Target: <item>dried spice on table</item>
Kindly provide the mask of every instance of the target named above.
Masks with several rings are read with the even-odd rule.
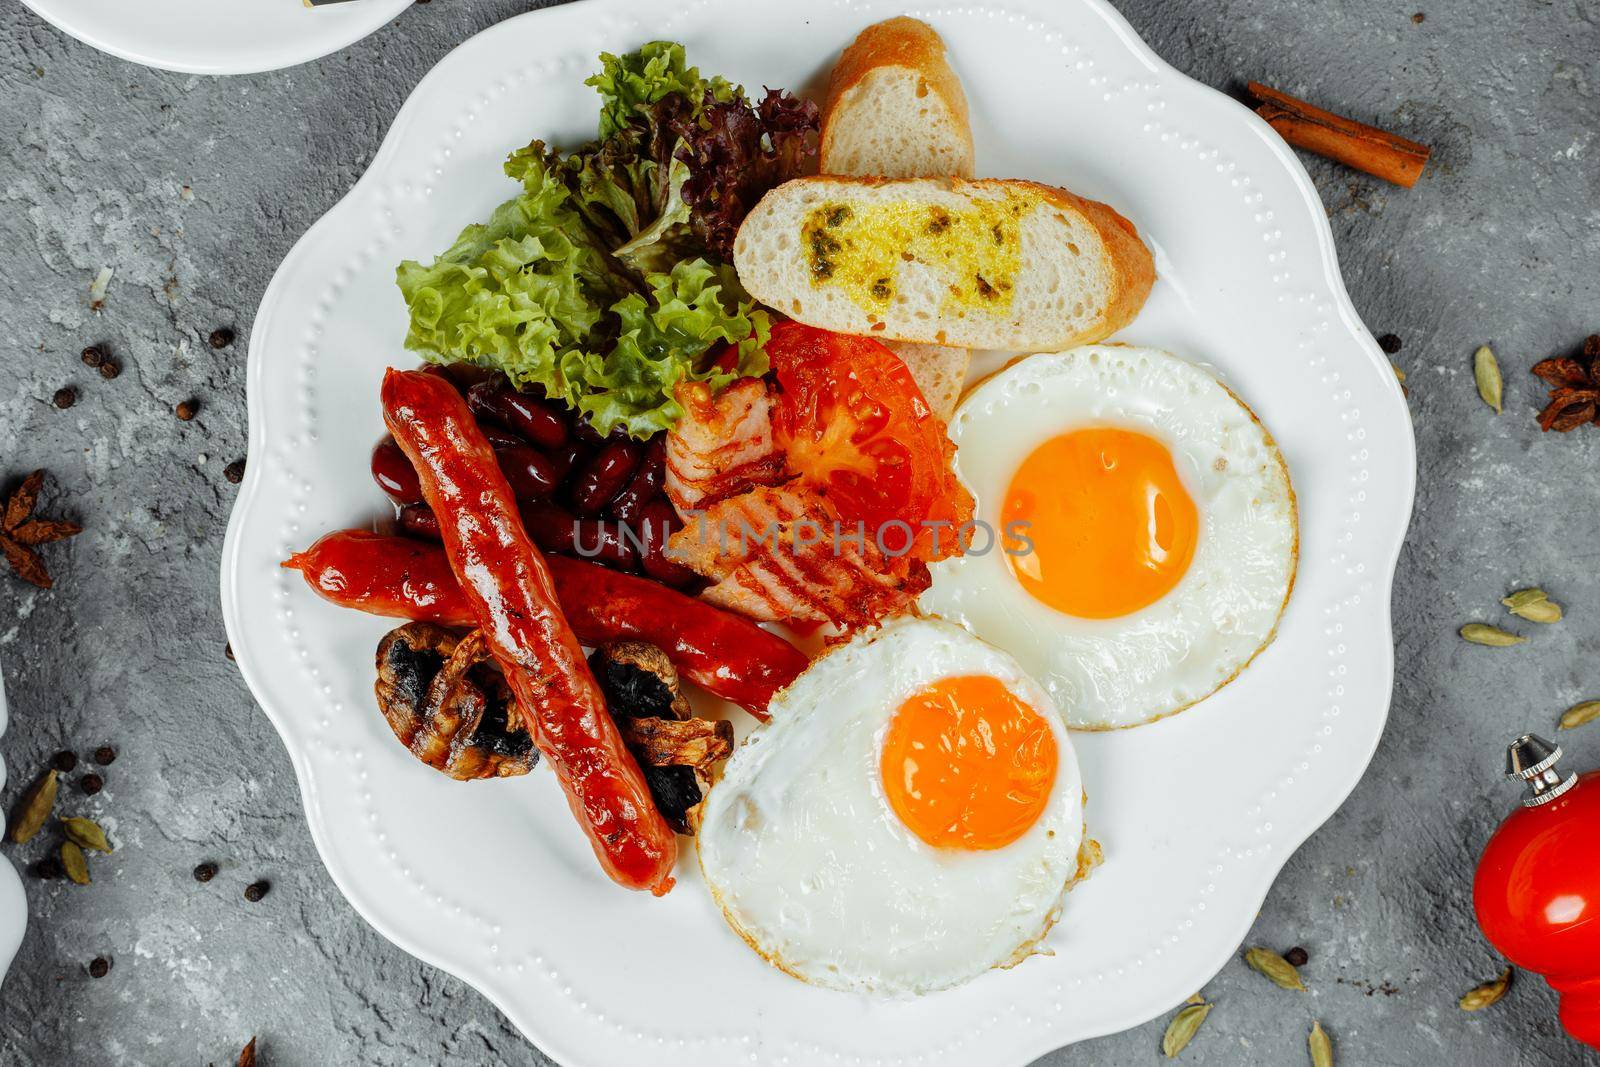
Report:
[[[1600,362],[1600,334],[1593,334],[1586,338],[1579,357],[1552,357],[1535,364],[1530,371],[1550,386],[1549,401],[1537,418],[1543,431],[1567,432],[1587,423],[1600,423]]]
[[[33,514],[44,479],[44,471],[36,470],[8,497],[0,524],[0,549],[15,574],[40,588],[49,589],[53,583],[47,568],[35,548],[41,545],[70,538],[81,532],[81,526],[66,521],[35,518]]]

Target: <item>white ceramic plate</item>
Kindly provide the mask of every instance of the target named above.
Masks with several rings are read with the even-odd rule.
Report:
[[[755,88],[812,84],[862,26],[904,10],[892,1],[801,6],[782,0],[705,0],[668,10],[656,0],[596,0],[517,17],[470,40],[441,62],[411,96],[365,177],[289,254],[262,301],[249,358],[250,466],[224,547],[222,605],[240,669],[285,741],[302,786],[309,824],[331,874],[358,910],[397,945],[473,983],[550,1055],[567,1064],[1021,1064],[1057,1046],[1141,1023],[1193,994],[1236,950],[1280,866],[1355,786],[1385,724],[1391,685],[1390,581],[1412,502],[1415,447],[1396,378],[1348,303],[1319,198],[1289,149],[1246,109],[1164,65],[1100,0],[1006,0],[1006,4],[912,9],[944,34],[971,99],[980,172],[1052,181],[1118,206],[1156,246],[1161,279],[1142,315],[1119,339],[1162,346],[1217,367],[1279,437],[1301,496],[1302,551],[1298,585],[1274,645],[1225,691],[1176,718],[1133,731],[1078,736],[1092,834],[1105,844],[1106,864],[1073,894],[1044,956],[938,996],[884,1003],[810,988],[762,964],[721,922],[688,855],[677,889],[661,901],[615,889],[601,874],[549,774],[461,786],[420,765],[395,743],[372,701],[373,649],[387,623],[325,605],[276,563],[326,530],[369,522],[382,508],[365,470],[368,451],[382,429],[376,389],[384,366],[412,362],[400,347],[406,318],[392,279],[398,259],[430,256],[515,190],[499,173],[504,155],[536,135],[570,143],[593,135],[597,100],[581,83],[601,50],[621,50],[661,36],[685,42],[691,61]]]
[[[27,901],[21,881],[16,870],[8,859],[0,857],[0,978],[4,977],[23,939],[27,917]],[[5,733],[9,717],[4,687],[3,670],[0,670],[0,736]],[[5,762],[0,759],[0,789],[4,788],[7,778]],[[0,825],[6,821],[0,814]]]
[[[253,73],[291,66],[337,51],[377,30],[409,6],[414,0],[360,0],[308,10],[300,0],[22,0],[40,16],[68,34],[96,48],[135,63],[179,72],[220,75]]]

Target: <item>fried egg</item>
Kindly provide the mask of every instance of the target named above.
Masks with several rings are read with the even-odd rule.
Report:
[[[729,924],[761,956],[791,975],[823,987],[884,994],[922,993],[949,987],[1032,954],[1059,914],[1065,892],[1078,877],[1084,829],[1082,782],[1069,737],[1049,697],[1010,656],[941,620],[903,618],[866,632],[819,659],[772,702],[770,719],[735,752],[702,807],[696,839],[705,880]]]
[[[1106,729],[1139,725],[1186,708],[1232,680],[1270,642],[1294,581],[1298,547],[1296,505],[1286,465],[1273,439],[1246,405],[1209,372],[1161,350],[1095,345],[1024,358],[980,385],[960,405],[950,425],[959,476],[976,497],[978,524],[965,533],[966,554],[933,565],[931,586],[918,601],[922,610],[960,623],[985,640],[1006,649],[1047,689],[1073,729]]]

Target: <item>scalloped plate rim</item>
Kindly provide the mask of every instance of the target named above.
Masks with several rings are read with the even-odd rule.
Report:
[[[307,36],[315,43],[305,50],[288,49],[242,62],[180,56],[119,42],[71,18],[71,5],[60,0],[21,0],[35,15],[63,33],[93,48],[122,60],[151,68],[178,73],[223,76],[265,73],[308,63],[339,51],[372,34],[399,16],[414,0],[362,0],[370,9],[338,13],[344,15],[365,17],[351,19],[352,25],[321,39]],[[199,54],[210,55],[215,53],[204,46],[194,50]],[[320,13],[307,11],[306,18],[317,18]]]
[[[1259,878],[1250,909],[1239,909],[1232,943],[1240,944],[1282,868],[1298,848],[1340,808],[1361,780],[1382,738],[1392,699],[1394,656],[1391,600],[1393,580],[1414,505],[1416,475],[1414,430],[1397,383],[1388,396],[1404,426],[1402,463],[1404,506],[1391,528],[1381,574],[1376,575],[1385,652],[1382,662],[1370,665],[1385,678],[1390,695],[1380,710],[1359,764],[1350,761],[1345,778],[1286,833],[1282,851],[1243,861]],[[1340,274],[1331,227],[1315,188],[1295,154],[1262,119],[1221,92],[1190,77],[1158,56],[1115,8],[1103,0],[1077,0],[1107,22],[1126,48],[1152,69],[1175,78],[1184,88],[1223,98],[1292,179],[1312,222],[1323,266],[1323,278],[1341,324],[1377,369],[1387,375],[1391,368],[1358,315]],[[383,936],[414,957],[454,975],[484,995],[547,1056],[563,1064],[587,1063],[583,1050],[572,1048],[560,1028],[544,1028],[525,1018],[500,988],[502,981],[428,951],[403,930],[379,918],[328,861],[328,843],[320,809],[313,801],[304,752],[292,745],[275,709],[262,704],[291,757],[312,837],[332,879],[358,913]],[[463,49],[493,35],[518,32],[522,23],[574,6],[564,5],[515,15],[461,42],[424,76],[395,117],[371,164],[348,192],[308,229],[285,257],[264,294],[256,319],[265,319],[280,299],[292,266],[305,255],[313,240],[385,168],[421,107],[419,100]],[[1023,1064],[1060,1047],[1138,1026],[1172,1008],[1169,1004],[1146,1010],[1132,1010],[1063,1038],[1015,1031],[1021,1039],[1004,1044]],[[260,468],[250,465],[231,516],[222,557],[222,606],[230,641],[240,634],[233,586],[237,576],[238,531],[259,490]],[[265,451],[266,423],[255,381],[264,372],[265,358],[252,334],[248,371],[249,452]],[[1233,954],[1230,950],[1197,970],[1196,988],[1216,974]],[[259,690],[252,667],[236,645],[239,667],[253,694]],[[624,5],[629,0],[590,0],[584,7],[605,8]],[[984,1050],[992,1054],[1005,1040],[1002,1032]]]

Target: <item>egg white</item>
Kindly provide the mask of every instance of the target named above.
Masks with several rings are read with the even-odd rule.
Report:
[[[828,988],[883,994],[925,993],[962,983],[994,967],[1015,964],[1031,953],[1058,916],[1065,892],[1079,875],[1080,847],[1084,845],[1083,786],[1070,739],[1048,695],[1007,654],[940,620],[903,618],[862,634],[818,660],[771,703],[771,721],[753,732],[732,757],[702,806],[696,841],[705,880],[730,926],[762,957],[797,978]],[[992,675],[1051,724],[1060,762],[1042,815],[1020,838],[997,850],[935,849],[916,836],[895,815],[884,792],[879,761],[888,724],[904,700],[940,679],[966,675]]]
[[[1024,459],[1047,440],[1075,429],[1108,425],[1138,431],[1164,442],[1199,513],[1200,527],[1195,553],[1186,574],[1166,596],[1139,611],[1111,619],[1072,617],[1033,598],[1012,575],[1001,544],[933,565],[931,586],[918,601],[922,610],[961,623],[978,636],[1010,652],[1049,692],[1073,729],[1107,729],[1139,725],[1189,707],[1231,681],[1270,640],[1292,587],[1298,554],[1297,512],[1287,467],[1274,441],[1247,406],[1208,371],[1157,349],[1093,345],[1022,359],[981,384],[961,403],[950,425],[958,475],[977,500],[977,517],[1003,533],[1002,508],[1008,486]]]

